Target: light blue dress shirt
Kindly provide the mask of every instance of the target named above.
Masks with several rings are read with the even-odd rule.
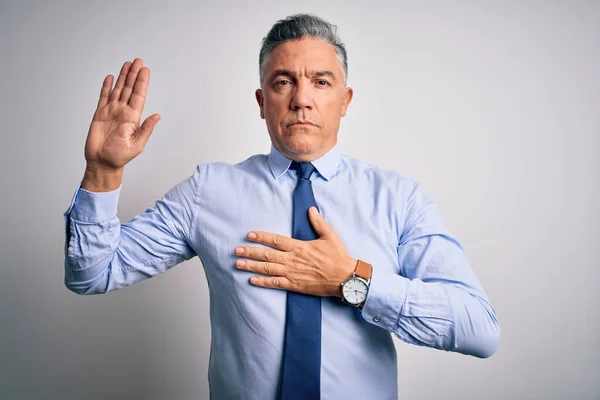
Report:
[[[65,286],[77,294],[98,294],[120,289],[168,270],[175,265],[198,255],[205,270],[209,288],[212,335],[208,377],[212,399],[276,399],[280,388],[286,305],[286,291],[256,287],[248,282],[253,273],[236,269],[234,248],[239,245],[262,246],[245,240],[248,231],[259,230],[291,236],[293,191],[298,177],[289,167],[291,162],[272,145],[270,154],[255,155],[235,165],[224,163],[200,163],[192,175],[175,186],[150,208],[127,223],[121,223],[116,215],[120,189],[110,192],[94,193],[78,188],[66,213]],[[407,343],[482,357],[492,356],[498,344],[500,330],[495,312],[472,270],[460,244],[449,232],[433,203],[412,179],[341,154],[337,146],[313,163],[318,172],[311,176],[314,194],[321,213],[342,239],[351,257],[373,264],[373,273],[368,297],[362,310],[348,306],[333,298],[324,298],[322,304],[322,338],[321,399],[326,400],[397,399],[397,357],[391,333]]]

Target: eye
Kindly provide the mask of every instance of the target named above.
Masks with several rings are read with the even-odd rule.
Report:
[[[292,83],[290,80],[286,80],[284,79],[276,82],[275,83],[276,86],[285,86]]]
[[[318,79],[317,84],[321,86],[327,86],[331,84],[326,80],[319,80]]]

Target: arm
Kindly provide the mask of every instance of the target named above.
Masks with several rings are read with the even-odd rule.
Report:
[[[114,88],[112,75],[105,77],[85,145],[86,171],[80,187],[73,198],[72,204],[65,214],[66,234],[65,257],[65,285],[71,290],[80,294],[104,293],[126,286],[164,271],[176,264],[192,257],[193,252],[187,243],[197,174],[176,186],[152,207],[123,226],[116,216],[117,206],[124,166],[141,153],[161,116],[156,113],[140,122],[146,99],[151,70],[143,66],[143,60],[137,58],[132,62],[124,62]]]
[[[368,295],[362,313],[365,320],[392,332],[399,338],[408,343],[471,355],[483,358],[491,356],[498,346],[500,330],[496,314],[472,269],[459,242],[449,234],[434,204],[416,188],[408,199],[404,229],[401,233],[398,248],[399,274],[387,273],[382,270],[374,270]]]
[[[77,294],[91,294],[104,293],[125,287],[163,272],[175,265],[191,258],[196,254],[189,244],[189,233],[195,205],[196,189],[199,167],[194,174],[177,185],[168,192],[152,207],[135,217],[129,223],[121,224],[116,214],[120,189],[99,193],[91,192],[80,187],[77,191],[69,208],[64,215],[66,234],[65,257],[65,286]]]

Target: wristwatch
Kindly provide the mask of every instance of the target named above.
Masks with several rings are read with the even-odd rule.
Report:
[[[358,260],[355,269],[350,277],[341,284],[342,290],[342,301],[350,306],[362,308],[362,306],[366,299],[370,284],[372,273],[372,265],[361,260]]]

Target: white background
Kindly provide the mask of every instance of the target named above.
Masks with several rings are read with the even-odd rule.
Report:
[[[599,201],[600,197],[600,3],[596,1],[460,1],[388,2],[345,1],[209,2],[144,1],[0,2],[0,188],[0,396],[9,399],[202,399],[208,398],[207,366],[210,335],[206,279],[197,257],[155,278],[103,296],[78,296],[63,287],[64,234],[63,215],[84,171],[83,147],[104,76],[118,73],[123,62],[141,56],[152,74],[145,116],[158,112],[163,115],[144,153],[127,166],[118,216],[126,222],[191,173],[198,162],[221,161],[235,163],[257,153],[268,153],[270,142],[253,95],[258,83],[258,53],[261,40],[275,21],[295,12],[313,12],[338,25],[349,54],[349,85],[355,88],[355,98],[340,128],[341,152],[417,179],[438,204],[450,230],[460,239],[499,317],[502,331],[498,353],[486,360],[398,343],[400,399],[596,399],[600,397]]]

